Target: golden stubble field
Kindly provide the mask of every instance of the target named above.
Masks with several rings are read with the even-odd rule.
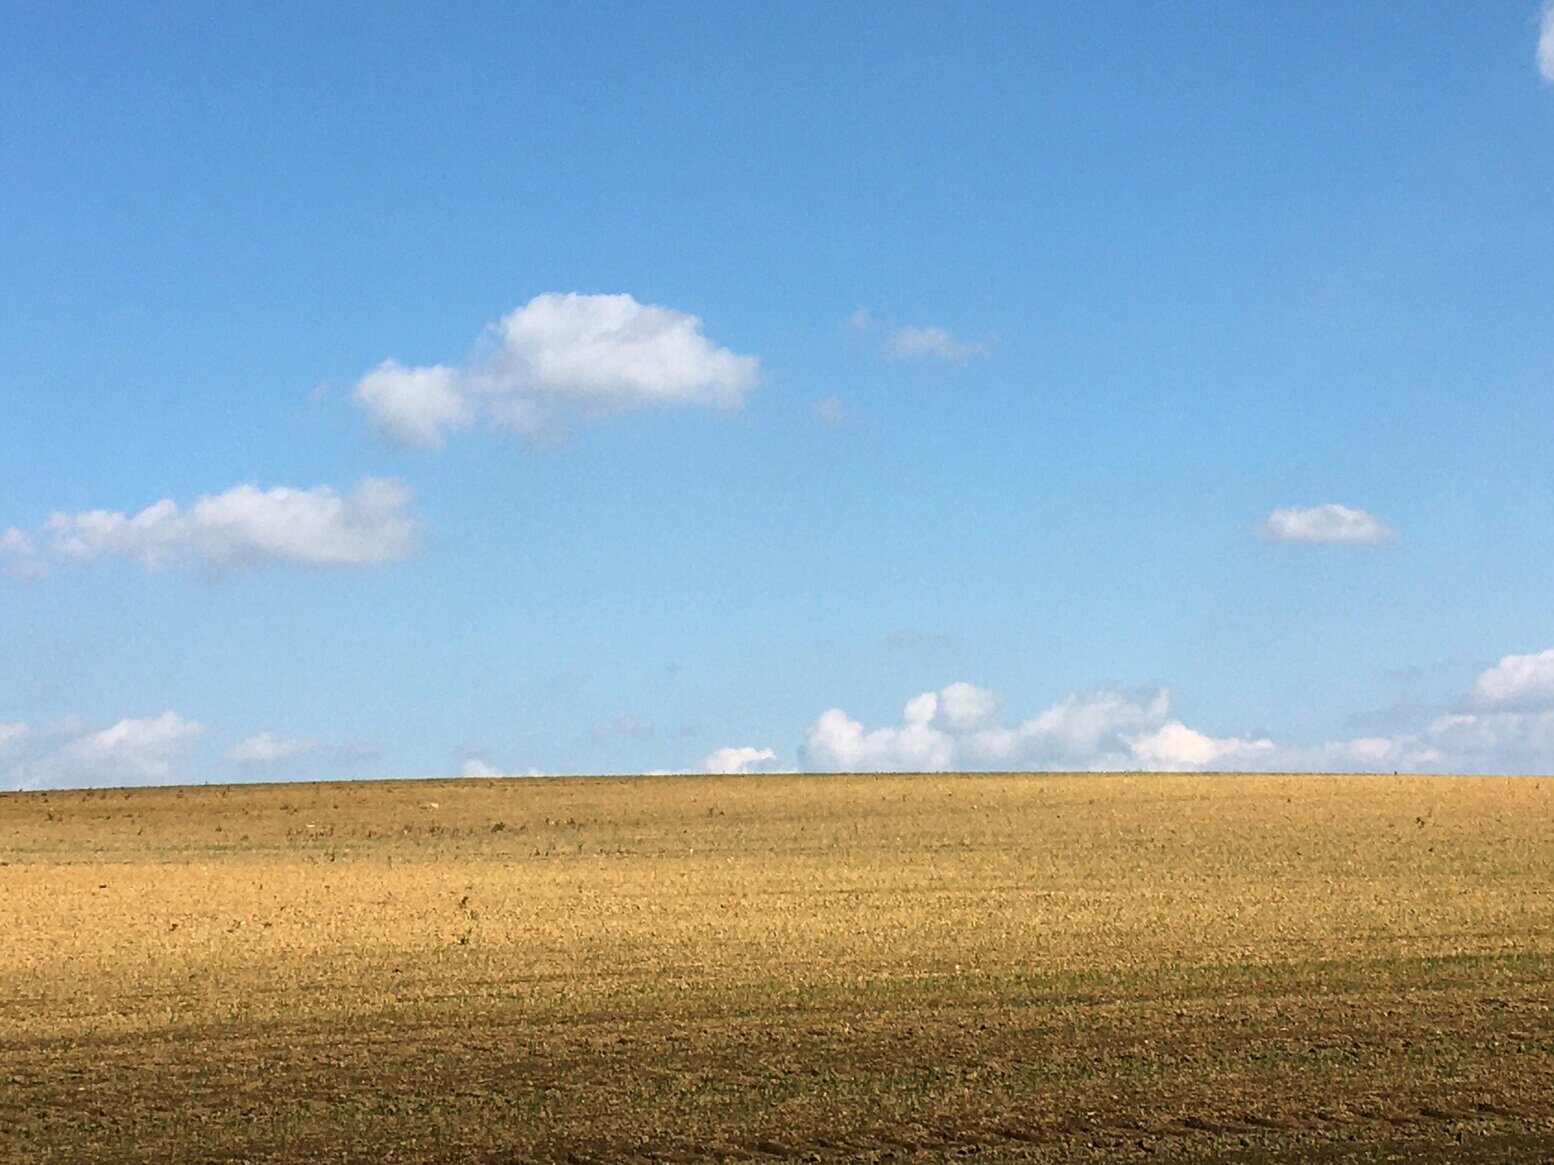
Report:
[[[1530,1161],[1554,1159],[1554,779],[1276,776],[929,775],[485,780],[0,794],[0,1162],[513,1162],[533,1160]]]

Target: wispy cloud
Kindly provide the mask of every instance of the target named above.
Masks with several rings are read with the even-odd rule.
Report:
[[[887,355],[897,359],[933,359],[960,360],[985,354],[985,344],[962,340],[947,329],[937,326],[890,326],[877,320],[867,308],[861,307],[850,314],[845,321],[846,328],[859,332],[873,332],[877,327],[884,330],[884,349]]]
[[[1539,73],[1546,83],[1554,84],[1554,0],[1550,0],[1543,9],[1540,25],[1536,56]]]
[[[291,738],[278,738],[266,732],[246,738],[224,754],[224,760],[241,765],[261,766],[299,758],[318,751],[319,742],[313,739]]]
[[[468,364],[407,367],[388,359],[362,377],[354,389],[354,399],[382,435],[405,446],[438,447],[447,432],[484,421],[538,444],[554,440],[574,425],[645,407],[695,405],[734,409],[759,379],[759,359],[719,347],[704,336],[700,318],[663,306],[638,303],[631,295],[540,294],[490,327]]]
[[[958,360],[984,354],[986,350],[983,344],[960,340],[949,331],[940,327],[903,326],[892,331],[886,341],[886,350],[891,356],[902,359],[931,358]]]
[[[1272,542],[1336,543],[1356,543],[1377,544],[1396,540],[1397,531],[1375,516],[1364,510],[1333,503],[1314,506],[1294,506],[1277,508],[1257,526],[1257,532],[1264,540]]]
[[[816,402],[812,409],[813,415],[824,424],[830,427],[837,428],[844,426],[848,420],[846,410],[841,400],[835,396],[829,396]]]
[[[225,570],[274,563],[337,567],[376,564],[404,558],[415,550],[421,522],[408,511],[413,492],[393,479],[365,478],[343,496],[331,487],[262,489],[247,483],[218,494],[202,496],[186,508],[165,498],[134,514],[105,510],[53,513],[35,533],[12,528],[0,535],[0,555],[16,573],[37,575],[56,565],[86,566],[114,556],[149,569],[193,565]]]

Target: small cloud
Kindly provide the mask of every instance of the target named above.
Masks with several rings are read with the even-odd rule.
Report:
[[[459,387],[457,370],[444,365],[410,368],[391,360],[384,360],[359,380],[353,394],[356,402],[367,414],[379,433],[394,443],[411,447],[441,448],[445,429],[468,427],[473,411],[471,403]]]
[[[1542,15],[1536,56],[1539,73],[1545,82],[1554,84],[1554,0],[1545,5]]]
[[[486,778],[503,776],[501,770],[494,768],[478,757],[472,757],[465,760],[461,768],[461,776],[468,778]]]
[[[891,356],[902,359],[933,358],[956,360],[984,354],[986,349],[982,344],[958,340],[949,330],[938,327],[922,327],[904,326],[894,330],[886,342],[886,349]]]
[[[533,445],[559,439],[571,426],[646,407],[693,406],[736,408],[760,377],[757,357],[737,354],[708,340],[699,317],[658,305],[642,304],[629,295],[540,294],[489,327],[476,353],[465,366],[435,365],[411,367],[386,359],[361,378],[352,396],[381,435],[403,446],[439,447],[448,431],[465,428],[480,420],[513,433]]]
[[[264,765],[297,758],[315,752],[319,746],[317,740],[294,738],[278,738],[266,732],[245,739],[226,753],[224,759],[230,762],[243,765]]]
[[[703,759],[700,771],[710,774],[746,774],[757,771],[773,763],[776,759],[774,751],[770,748],[738,747],[724,747],[716,750]]]
[[[829,396],[815,403],[812,410],[814,416],[823,423],[834,428],[843,427],[847,422],[848,418],[841,400],[835,396]]]
[[[40,578],[47,573],[47,567],[38,551],[36,543],[30,534],[13,527],[0,532],[0,561],[5,564],[6,573],[23,578]]]
[[[119,557],[148,569],[193,564],[225,570],[276,562],[324,567],[378,564],[406,557],[415,550],[422,523],[408,511],[413,492],[397,480],[367,477],[343,496],[331,487],[261,489],[251,484],[239,485],[219,494],[202,496],[186,508],[165,498],[134,514],[104,510],[52,514],[35,536],[12,528],[0,536],[0,554],[19,572],[37,574],[51,565],[89,566],[106,557]]]
[[[0,753],[6,750],[12,745],[20,741],[29,732],[29,726],[22,722],[0,724]]]
[[[1377,544],[1396,540],[1397,531],[1373,515],[1363,510],[1330,503],[1316,506],[1297,506],[1277,508],[1257,526],[1257,533],[1266,541],[1277,542]]]
[[[857,331],[867,331],[873,327],[874,321],[870,311],[864,307],[858,307],[846,319],[845,323],[848,328]]]

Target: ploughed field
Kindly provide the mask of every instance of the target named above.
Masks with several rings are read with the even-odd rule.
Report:
[[[940,775],[487,780],[0,794],[0,1162],[71,1162],[940,1161],[1554,1160],[1554,779],[1272,776]]]

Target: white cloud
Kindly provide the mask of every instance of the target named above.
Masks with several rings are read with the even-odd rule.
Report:
[[[1471,693],[1471,702],[1475,708],[1509,711],[1547,710],[1554,709],[1554,648],[1540,653],[1504,656],[1495,666],[1478,675]]]
[[[321,566],[359,566],[406,558],[415,548],[421,523],[407,511],[413,492],[397,480],[368,477],[343,496],[327,485],[306,489],[283,487],[262,490],[251,484],[239,485],[219,494],[202,496],[186,509],[164,498],[133,515],[105,510],[51,514],[35,537],[13,530],[0,540],[0,553],[8,553],[19,569],[35,573],[44,564],[89,565],[105,557],[119,557],[147,568],[192,564],[228,569],[274,562]]]
[[[992,691],[959,681],[939,691],[924,693],[907,702],[900,725],[868,729],[839,709],[826,710],[809,728],[803,752],[807,767],[824,771],[928,771],[983,768],[1076,769],[1141,767],[1134,738],[1147,737],[1165,725],[1170,699],[1163,689],[1138,699],[1115,691],[1072,696],[1021,723],[1006,728],[998,722],[996,697]]]
[[[1112,690],[1071,696],[1012,728],[990,726],[972,734],[965,743],[970,758],[984,766],[1039,768],[1112,769],[1139,767],[1133,749],[1133,738],[1150,733],[1164,725],[1169,713],[1169,693],[1163,688],[1138,697]]]
[[[479,417],[539,444],[557,438],[571,425],[649,406],[694,405],[734,409],[759,379],[758,358],[734,353],[707,340],[698,317],[662,306],[638,303],[631,295],[540,294],[493,325],[467,366],[406,367],[390,360],[379,365],[358,382],[353,396],[380,432],[403,445],[437,446],[448,429],[466,426]]]
[[[461,768],[460,775],[467,778],[486,778],[503,776],[501,770],[494,768],[478,757],[472,757],[465,760]]]
[[[1423,757],[1426,767],[1475,772],[1554,772],[1554,649],[1536,653],[1506,656],[1480,674],[1456,710],[1437,717],[1422,733],[1396,738],[1394,743]]]
[[[1311,507],[1297,506],[1276,508],[1258,527],[1259,533],[1266,541],[1320,543],[1380,543],[1394,540],[1398,535],[1394,529],[1366,511],[1337,504],[1330,503]]]
[[[1554,84],[1554,0],[1544,6],[1542,15],[1536,56],[1540,74],[1545,81]]]
[[[845,322],[850,329],[858,331],[867,331],[873,327],[874,321],[871,313],[866,307],[859,307],[849,314]]]
[[[1140,767],[1162,771],[1214,769],[1239,769],[1256,766],[1270,757],[1276,748],[1270,739],[1212,738],[1173,719],[1151,733],[1132,740],[1132,752]]]
[[[710,774],[747,774],[761,769],[776,761],[776,754],[771,748],[737,747],[724,747],[716,750],[703,759],[700,771]]]
[[[36,545],[32,538],[22,530],[13,527],[0,532],[0,553],[21,558],[29,558],[37,554]]]
[[[245,739],[226,753],[224,759],[230,762],[245,765],[264,765],[297,758],[315,752],[319,746],[318,741],[311,739],[289,738],[278,738],[266,732]]]
[[[1070,696],[1014,726],[1001,723],[995,693],[962,681],[908,700],[899,723],[870,729],[838,707],[825,711],[809,726],[801,755],[805,768],[816,771],[1049,770],[1176,770],[1375,772],[1554,773],[1554,654],[1553,650],[1505,657],[1481,673],[1453,709],[1412,732],[1334,740],[1312,745],[1278,743],[1263,735],[1214,737],[1170,716],[1169,693],[1163,688],[1142,695],[1110,690]]]
[[[1213,737],[1169,716],[1169,694],[1164,688],[1138,695],[1110,690],[1070,696],[1015,726],[1000,725],[994,693],[971,684],[955,683],[937,692],[924,693],[907,702],[900,725],[869,729],[839,709],[828,709],[809,728],[802,754],[806,768],[818,771],[922,771],[998,769],[1025,770],[1255,771],[1282,770],[1364,771],[1434,768],[1446,763],[1446,742],[1419,737],[1363,738],[1308,747],[1284,747],[1265,737]]]
[[[934,771],[954,768],[955,756],[954,742],[945,734],[931,725],[933,707],[924,708],[919,699],[909,702],[902,726],[868,730],[840,709],[830,709],[823,713],[809,729],[803,751],[806,767],[824,771]]]
[[[1427,754],[1428,766],[1466,772],[1554,772],[1554,709],[1546,708],[1541,710],[1456,713],[1441,716],[1417,737],[1399,738],[1398,745]]]
[[[945,687],[936,697],[935,719],[940,726],[952,732],[965,733],[994,726],[997,718],[997,699],[995,694],[990,690],[963,681],[952,683]]]
[[[840,399],[835,396],[829,396],[815,403],[812,410],[814,416],[823,423],[833,428],[845,426],[848,419],[845,409]]]
[[[408,368],[392,360],[385,360],[358,381],[353,395],[383,435],[400,444],[425,447],[440,447],[445,429],[466,427],[471,419],[471,404],[459,389],[457,371],[445,365]]]
[[[142,783],[168,776],[174,756],[188,740],[203,731],[198,723],[188,721],[169,710],[156,717],[141,719],[123,719],[109,728],[77,738],[60,749],[60,759],[78,766],[81,772],[100,776],[112,783]]]
[[[14,723],[0,723],[0,752],[5,751],[26,736],[29,730],[28,724],[22,722]]]
[[[982,354],[986,351],[983,345],[959,340],[948,330],[938,327],[922,327],[904,326],[894,330],[886,341],[887,353],[898,358],[919,358],[962,359]]]
[[[13,757],[0,771],[0,787],[18,789],[64,787],[116,786],[164,783],[178,778],[175,767],[190,742],[202,732],[202,726],[168,710],[152,718],[125,718],[107,728],[92,732],[73,717],[48,727],[30,731],[23,725],[11,725],[5,751]]]

